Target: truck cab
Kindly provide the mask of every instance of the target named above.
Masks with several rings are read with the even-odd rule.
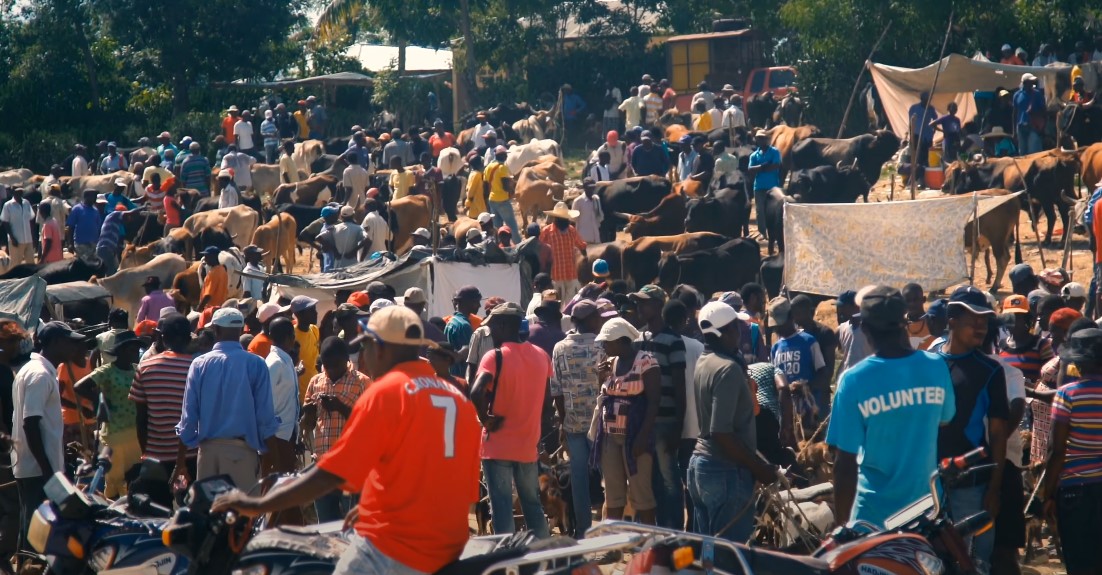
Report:
[[[767,91],[771,92],[776,100],[782,99],[790,90],[795,88],[797,76],[796,69],[790,66],[779,66],[752,69],[746,81],[742,95],[744,102],[754,96]]]

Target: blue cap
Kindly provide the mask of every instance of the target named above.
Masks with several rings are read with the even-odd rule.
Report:
[[[679,144],[684,144],[691,143],[694,137],[690,134],[685,134],[678,140]]]
[[[944,298],[941,298],[931,303],[928,307],[925,313],[925,316],[930,318],[941,319],[943,320],[947,318],[948,300]]]
[[[1010,271],[1008,276],[1012,286],[1023,282],[1036,279],[1036,274],[1029,264],[1022,263],[1014,266]]]
[[[836,305],[840,306],[845,305],[856,305],[856,298],[857,292],[854,290],[847,290],[838,295],[836,302]]]
[[[113,141],[109,142],[108,142],[107,146],[110,147],[117,147],[117,143]]]
[[[973,313],[980,314],[994,314],[993,310],[988,302],[987,298],[981,290],[971,286],[964,286],[955,290],[951,295],[948,301],[948,306],[963,306]]]
[[[608,262],[603,259],[596,259],[592,266],[592,274],[596,277],[602,278],[610,276],[610,268]]]
[[[526,338],[528,335],[530,330],[530,326],[529,322],[527,318],[522,318],[521,321],[519,332],[520,335]]]
[[[207,246],[202,252],[203,255],[218,255],[221,251],[220,247],[214,246]]]
[[[320,215],[322,218],[326,218],[337,215],[339,213],[338,210],[329,206],[321,208]]]

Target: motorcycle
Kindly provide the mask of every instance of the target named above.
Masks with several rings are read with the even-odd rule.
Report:
[[[862,522],[839,528],[809,558],[751,547],[718,538],[619,521],[606,521],[591,528],[586,537],[598,537],[620,533],[640,534],[645,538],[631,543],[640,550],[632,556],[625,575],[645,575],[676,571],[714,573],[729,575],[940,575],[974,572],[964,541],[966,536],[983,533],[992,524],[986,512],[981,512],[955,523],[947,517],[946,506],[938,492],[938,479],[949,488],[969,475],[988,469],[989,465],[973,466],[985,457],[982,449],[942,462],[929,478],[931,494],[888,519],[884,529]]]
[[[105,447],[95,459],[94,466],[83,463],[75,476],[79,478],[88,477],[88,470],[94,470],[84,489],[76,487],[63,473],[57,472],[45,485],[46,500],[37,508],[28,528],[28,541],[48,567],[51,573],[108,573],[124,569],[137,569],[129,573],[147,573],[151,575],[182,575],[188,564],[166,548],[161,541],[161,529],[171,515],[171,510],[157,504],[145,493],[136,490],[114,503],[100,496],[111,464],[110,449]],[[140,474],[150,481],[155,481],[158,472],[168,481],[159,462],[149,460],[142,463]]]

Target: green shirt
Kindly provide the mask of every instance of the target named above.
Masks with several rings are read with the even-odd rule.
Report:
[[[136,424],[136,406],[129,398],[130,389],[135,377],[135,370],[122,370],[112,363],[97,367],[89,376],[99,389],[107,405],[109,413],[109,430],[111,434],[135,428]]]

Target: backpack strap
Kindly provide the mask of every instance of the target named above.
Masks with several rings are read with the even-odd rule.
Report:
[[[493,406],[500,379],[503,361],[503,354],[501,348],[494,348],[496,369],[492,381],[492,389],[487,398],[487,414],[493,416]]]

